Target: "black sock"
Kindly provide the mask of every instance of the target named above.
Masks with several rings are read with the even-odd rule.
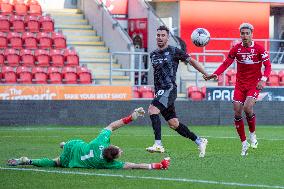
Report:
[[[191,139],[193,141],[195,141],[197,138],[197,136],[192,132],[188,129],[188,127],[181,123],[179,123],[179,125],[176,130],[176,132],[178,132],[181,136]]]
[[[161,122],[160,118],[158,114],[152,114],[154,115],[150,115],[150,118],[152,123],[152,127],[154,131],[155,139],[156,140],[161,140]]]

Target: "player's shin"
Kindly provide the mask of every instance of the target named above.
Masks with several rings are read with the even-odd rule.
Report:
[[[157,141],[161,141],[161,122],[160,118],[158,114],[152,114],[154,115],[150,115],[150,118],[152,123],[152,127],[154,132],[156,142]]]
[[[57,165],[55,161],[51,159],[45,158],[41,158],[43,159],[32,159],[31,162],[32,165],[40,167],[56,167]]]
[[[254,133],[255,132],[256,124],[256,115],[254,114],[251,116],[247,114],[246,113],[246,117],[249,128],[250,133]]]
[[[239,136],[241,141],[243,142],[246,141],[246,137],[245,132],[244,123],[242,117],[238,116],[235,116],[234,123],[235,123],[235,127]]]
[[[177,132],[182,136],[190,139],[193,141],[197,141],[196,140],[198,137],[192,132],[188,129],[188,127],[181,123],[179,123],[179,126],[174,130]]]

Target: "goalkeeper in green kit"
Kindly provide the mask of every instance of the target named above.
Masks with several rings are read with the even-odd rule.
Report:
[[[110,144],[110,138],[112,131],[113,131],[127,124],[141,116],[145,115],[145,111],[141,107],[134,110],[132,114],[119,120],[113,122],[103,129],[99,135],[93,140],[89,143],[87,143],[82,140],[71,140],[67,142],[61,142],[59,147],[63,148],[63,151],[59,157],[54,159],[43,158],[41,159],[30,159],[26,157],[22,157],[18,159],[9,159],[7,164],[11,166],[24,165],[32,165],[40,167],[55,167],[78,168],[84,168],[107,169],[168,169],[170,162],[170,158],[164,158],[161,162],[157,163],[134,163],[117,161],[116,159],[120,157],[123,151],[118,147]]]

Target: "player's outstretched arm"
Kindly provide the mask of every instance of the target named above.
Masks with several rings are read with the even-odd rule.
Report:
[[[126,169],[144,169],[153,170],[151,169],[165,170],[169,168],[170,162],[170,158],[168,157],[166,158],[164,158],[161,162],[157,163],[153,163],[149,164],[143,163],[137,164],[139,163],[134,163],[126,162],[123,168]]]
[[[198,71],[203,74],[203,75],[207,77],[208,76],[210,75],[208,74],[207,74],[202,65],[194,59],[192,58],[190,58],[189,63],[190,64]]]
[[[121,119],[113,122],[108,125],[105,129],[107,129],[113,131],[131,122],[135,120],[139,117],[144,116],[145,112],[143,108],[141,107],[138,108],[133,111],[133,113],[128,116]]]

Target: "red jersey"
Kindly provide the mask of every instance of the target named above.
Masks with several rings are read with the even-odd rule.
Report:
[[[235,59],[237,62],[236,86],[237,85],[246,86],[256,86],[258,82],[261,78],[262,76],[269,77],[269,76],[271,72],[271,66],[268,53],[265,51],[263,47],[257,44],[253,41],[252,40],[252,45],[248,47],[244,47],[242,43],[240,43],[236,45],[231,49],[227,58],[219,67],[214,73],[214,74],[219,75],[223,73],[233,62]],[[265,69],[263,75],[262,74],[261,70],[262,66],[262,63],[265,67]]]

